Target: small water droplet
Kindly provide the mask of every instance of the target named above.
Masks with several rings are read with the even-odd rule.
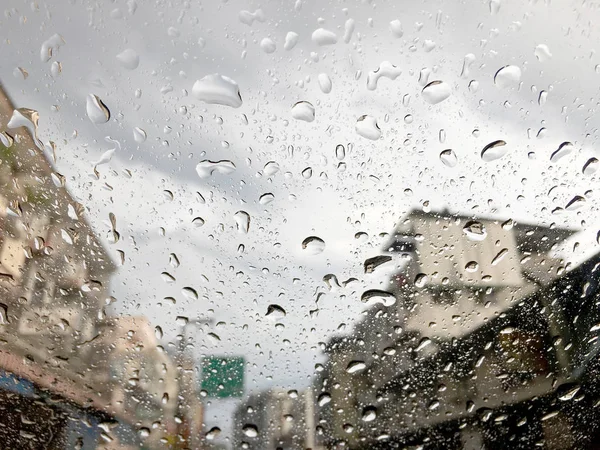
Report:
[[[197,291],[194,288],[190,287],[183,287],[181,291],[184,296],[185,297],[190,300],[198,300],[199,298]]]
[[[299,35],[296,33],[291,31],[286,34],[284,45],[284,49],[287,51],[292,50],[297,44],[299,39]]]
[[[361,296],[361,302],[365,303],[370,306],[377,304],[381,304],[385,306],[393,306],[396,302],[396,296],[389,292],[381,290],[375,289],[364,291],[364,293]]]
[[[548,46],[544,44],[540,44],[535,47],[534,53],[535,57],[541,62],[545,62],[552,58],[552,55],[550,51]]]
[[[311,167],[308,167],[304,169],[301,174],[304,179],[310,179],[312,176],[313,172]]]
[[[397,38],[399,38],[403,36],[403,29],[400,20],[395,19],[397,20],[392,20],[389,24],[389,28],[393,35]]]
[[[286,311],[279,305],[275,304],[272,304],[268,306],[265,316],[273,320],[279,320],[283,319],[286,315]]]

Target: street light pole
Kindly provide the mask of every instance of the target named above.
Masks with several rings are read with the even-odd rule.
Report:
[[[178,384],[178,391],[176,399],[176,416],[179,420],[177,424],[177,443],[176,448],[186,449],[190,437],[189,422],[186,417],[189,413],[183,393],[185,389],[185,384],[184,380],[185,374],[185,357],[186,335],[187,327],[191,325],[197,326],[205,324],[211,324],[214,322],[213,318],[188,320],[183,317],[176,318],[183,323],[179,341],[177,348],[177,356],[179,368],[179,375],[177,380]],[[190,392],[187,395],[199,395],[193,388],[193,383],[189,383]]]

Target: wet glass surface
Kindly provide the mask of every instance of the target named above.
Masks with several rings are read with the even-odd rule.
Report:
[[[598,87],[600,60],[594,48],[600,37],[597,2],[422,1],[408,2],[115,0],[3,1],[0,11],[0,448],[13,449],[594,449],[600,441],[600,215],[595,203],[598,164]]]

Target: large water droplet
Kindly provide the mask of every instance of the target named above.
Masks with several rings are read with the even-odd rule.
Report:
[[[185,297],[190,300],[198,300],[199,298],[197,291],[194,288],[190,287],[183,287],[181,291],[184,297]]]
[[[403,29],[400,20],[395,19],[397,20],[392,20],[389,24],[389,28],[393,35],[397,38],[399,38],[403,36]]]
[[[321,393],[318,397],[318,398],[317,402],[320,407],[322,407],[327,404],[331,402],[331,395],[327,393]]]
[[[139,65],[139,60],[140,62],[139,55],[132,49],[126,49],[117,55],[116,57],[120,64],[125,68],[129,70],[135,70]]]
[[[242,429],[243,433],[248,437],[253,438],[258,436],[258,428],[254,425],[250,424],[246,424]]]
[[[360,372],[366,369],[366,365],[364,361],[354,360],[356,361],[352,361],[347,365],[346,372],[351,374]]]
[[[574,151],[574,145],[570,142],[564,142],[562,143],[561,143],[557,150],[555,150],[552,154],[550,158],[551,163],[555,163],[558,161],[562,158],[568,155]]]
[[[592,157],[585,163],[583,167],[582,172],[584,175],[591,175],[595,173],[598,170],[599,166],[599,160],[596,158]]]
[[[427,275],[423,273],[419,273],[415,278],[414,285],[419,288],[425,287],[428,281],[428,277]]]
[[[319,86],[322,92],[326,94],[330,93],[332,89],[332,82],[330,78],[327,74],[323,73],[322,73],[318,75],[318,80]]]
[[[217,438],[220,434],[221,433],[221,429],[217,427],[213,427],[205,435],[207,440],[213,440]]]
[[[88,94],[86,101],[86,112],[90,120],[95,124],[102,124],[108,122],[111,116],[110,111],[108,108],[99,97],[93,94]]]
[[[315,44],[322,46],[336,44],[338,39],[335,33],[329,30],[323,28],[319,28],[312,33],[312,39]]]
[[[291,112],[293,118],[304,121],[309,122],[314,121],[315,117],[315,109],[313,105],[309,102],[305,101],[299,101],[293,105]]]
[[[274,200],[274,195],[271,193],[265,193],[259,197],[259,203],[262,205],[266,205],[270,203]]]
[[[65,44],[63,37],[58,34],[55,34],[43,42],[40,51],[40,58],[42,62],[48,62],[61,46]]]
[[[422,96],[424,100],[431,104],[436,104],[441,102],[448,98],[451,94],[451,89],[449,84],[442,81],[437,80],[431,82],[424,87],[422,91]]]
[[[492,142],[484,147],[481,153],[481,159],[486,162],[490,162],[500,158],[504,156],[507,152],[508,148],[505,141],[501,140],[497,140]]]
[[[276,45],[274,41],[272,39],[268,38],[263,38],[260,43],[260,46],[263,51],[268,54],[274,53],[276,49]]]
[[[567,203],[567,204],[565,208],[567,211],[574,211],[579,209],[585,205],[586,201],[587,200],[583,197],[578,195],[574,197]]]
[[[314,236],[310,236],[305,239],[302,243],[302,247],[308,254],[315,255],[321,253],[325,250],[325,242],[321,238]]]
[[[206,178],[210,176],[215,172],[222,174],[227,174],[231,173],[235,171],[236,167],[231,161],[227,160],[223,160],[214,162],[207,160],[203,160],[196,166],[196,170],[200,178]]]
[[[483,241],[487,236],[487,232],[484,224],[478,221],[474,220],[470,220],[465,224],[463,228],[463,232],[469,240],[476,241]]]
[[[138,127],[134,127],[133,130],[133,136],[136,143],[140,144],[146,141],[147,137],[146,131]]]
[[[252,13],[252,12],[245,10],[240,11],[239,16],[239,21],[243,23],[250,26],[256,21],[261,22],[265,22],[265,16],[263,10],[259,8]]]
[[[289,31],[286,35],[284,45],[284,49],[287,51],[292,50],[296,45],[299,39],[299,35],[297,33]]]
[[[192,93],[197,99],[209,104],[218,104],[238,108],[243,104],[238,85],[235,81],[228,77],[217,74],[210,74],[201,79],[196,81],[192,89]]]
[[[470,68],[473,63],[476,59],[475,55],[471,53],[468,54],[464,56],[463,65],[461,72],[461,77],[466,78],[470,77]]]
[[[541,62],[544,62],[550,59],[552,56],[548,46],[544,44],[540,44],[535,48],[534,53],[535,57]]]
[[[378,82],[381,77],[385,77],[391,80],[395,80],[402,72],[399,68],[388,61],[383,61],[376,70],[369,72],[367,79],[367,88],[370,90],[376,90]]]
[[[279,305],[275,304],[272,304],[268,306],[267,311],[265,316],[268,317],[273,320],[279,320],[283,319],[286,315],[286,313],[284,309]]]
[[[357,120],[355,127],[356,132],[361,136],[367,139],[374,140],[378,140],[381,136],[381,130],[378,125],[376,120],[373,116],[365,115],[361,115]]]
[[[499,69],[496,73],[494,77],[494,84],[500,88],[505,88],[517,86],[519,85],[521,77],[521,70],[518,66],[512,65],[508,65]]]
[[[371,422],[375,420],[377,416],[377,410],[375,406],[368,406],[364,408],[363,407],[362,416],[362,420],[365,422]]]
[[[445,149],[447,150],[443,150],[440,154],[439,157],[442,163],[447,166],[452,168],[456,166],[458,162],[458,159],[455,153],[452,149]]]
[[[38,139],[37,134],[39,118],[39,113],[35,110],[27,108],[19,108],[14,110],[10,119],[6,126],[9,128],[14,128],[25,127],[33,138],[38,148],[43,149],[44,147],[42,142]],[[8,141],[12,143],[12,140]]]
[[[250,216],[247,212],[243,211],[239,211],[234,214],[234,220],[235,220],[238,231],[241,233],[247,234],[249,230],[250,224]]]
[[[489,4],[490,13],[493,15],[497,14],[499,11],[501,3],[501,0],[490,0],[489,3]]]
[[[263,169],[263,173],[268,177],[273,175],[278,172],[280,168],[277,162],[272,161],[268,161],[265,165]]]
[[[391,306],[396,303],[396,299],[395,295],[389,292],[381,290],[373,289],[364,292],[361,296],[361,301],[369,306],[377,304],[381,304],[385,306]]]

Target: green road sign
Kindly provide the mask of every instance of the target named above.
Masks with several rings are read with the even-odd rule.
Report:
[[[228,357],[210,356],[202,359],[202,371],[201,388],[206,391],[208,397],[217,398],[242,397],[244,389],[244,357]]]

